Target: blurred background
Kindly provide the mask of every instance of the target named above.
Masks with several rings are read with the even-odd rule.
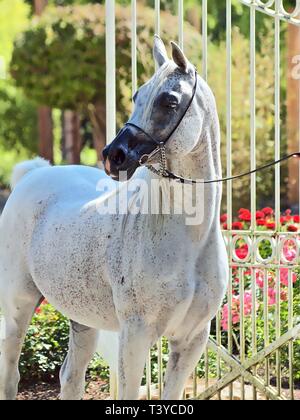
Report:
[[[103,1],[69,0],[0,0],[0,187],[3,199],[7,194],[10,172],[15,163],[39,154],[56,164],[77,163],[96,165],[101,159],[101,151],[106,142],[105,111],[105,11]],[[232,47],[233,104],[232,108],[233,174],[247,171],[250,167],[250,71],[249,10],[237,0],[232,0],[233,21]],[[274,159],[274,19],[257,12],[256,80],[257,96],[257,164],[261,165]],[[295,65],[295,56],[300,55],[300,29],[293,25],[281,23],[281,150],[282,154],[299,150],[299,79],[292,76]],[[221,124],[223,170],[225,174],[226,161],[226,0],[209,0],[208,36],[209,40],[208,60],[209,64],[208,81],[216,96]],[[116,20],[117,76],[117,123],[119,128],[127,119],[132,110],[131,67],[131,15],[130,0],[117,1]],[[138,0],[138,69],[139,85],[147,80],[153,73],[152,47],[155,23],[154,0]],[[185,18],[184,40],[186,56],[201,70],[201,0],[184,0]],[[281,193],[282,209],[292,208],[298,212],[299,192],[299,164],[294,161],[282,167]],[[161,35],[165,42],[178,39],[177,0],[161,0]],[[257,174],[257,207],[274,206],[274,170]],[[250,198],[249,178],[233,182],[233,204],[235,209],[242,207],[249,208]],[[289,0],[283,2],[287,9],[295,6],[295,1]]]

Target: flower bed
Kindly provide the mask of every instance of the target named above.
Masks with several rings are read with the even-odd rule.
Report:
[[[278,338],[278,331],[282,335],[290,329],[291,325],[300,324],[300,291],[299,238],[300,219],[299,215],[293,215],[290,209],[280,216],[280,225],[277,230],[285,238],[280,248],[280,254],[274,254],[271,244],[273,235],[269,234],[271,240],[265,239],[264,232],[275,231],[276,226],[273,208],[264,208],[255,213],[257,231],[261,231],[262,239],[258,246],[258,251],[262,264],[256,262],[251,265],[253,260],[249,254],[249,246],[242,231],[250,231],[251,215],[249,209],[240,209],[232,224],[232,230],[241,230],[241,235],[233,233],[232,237],[239,237],[235,242],[234,257],[231,263],[232,274],[231,285],[232,294],[231,303],[226,299],[220,314],[220,324],[223,345],[227,345],[230,334],[233,340],[234,353],[239,355],[242,350],[247,358],[253,354],[253,343],[256,343],[258,351],[263,349]],[[283,378],[289,376],[289,352],[288,345],[281,347],[280,353],[281,373]],[[300,340],[294,340],[294,381],[300,381]],[[270,360],[270,375],[276,377],[276,369],[275,356],[272,364],[272,356]],[[228,218],[224,213],[221,217],[221,223],[224,230],[228,230]],[[269,263],[267,259],[272,259],[272,255],[275,255],[275,264]],[[241,335],[245,339],[245,343],[241,343]],[[274,232],[274,237],[279,235]],[[275,245],[276,250],[279,245]]]

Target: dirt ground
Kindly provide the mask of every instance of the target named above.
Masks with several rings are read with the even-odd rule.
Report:
[[[58,400],[60,389],[59,384],[48,384],[42,383],[37,385],[26,387],[21,387],[17,400]],[[107,384],[102,381],[92,381],[87,385],[86,393],[83,399],[86,400],[104,400],[109,399],[109,394]],[[233,400],[241,400],[241,386],[239,381],[235,381],[233,385]],[[252,400],[252,386],[245,384],[245,400]],[[228,388],[222,391],[222,400],[229,400],[229,392]],[[140,399],[146,399],[146,388],[142,386],[140,394]],[[158,397],[156,387],[152,389],[152,399],[157,401]],[[200,380],[198,386],[198,391],[199,393],[204,390],[204,381]],[[187,388],[188,391],[187,398],[192,398],[192,387],[190,383]],[[295,400],[300,400],[300,389],[295,389]],[[260,400],[266,400],[265,396],[258,393],[257,398]],[[289,399],[289,390],[283,390],[283,394]],[[210,380],[208,385],[211,385],[216,381]],[[218,400],[217,395],[212,400]]]
[[[45,383],[41,383],[41,384],[29,386],[21,386],[20,391],[18,395],[17,400],[59,400],[60,385],[58,383],[50,384]],[[109,394],[107,390],[107,385],[102,381],[91,381],[88,385],[85,393],[84,400],[104,400],[109,398]]]

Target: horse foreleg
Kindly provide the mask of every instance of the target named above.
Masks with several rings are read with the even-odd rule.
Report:
[[[148,352],[155,339],[150,329],[141,321],[133,321],[127,323],[121,328],[119,358],[119,384],[118,388],[119,394],[119,399],[124,400],[137,400],[139,396],[139,391]]]
[[[210,328],[210,324],[191,340],[184,339],[177,341],[170,340],[170,346],[171,350],[165,378],[165,385],[163,395],[163,400],[178,400],[182,399],[184,389],[189,376],[199,360],[206,346],[208,340]]]
[[[98,335],[98,331],[71,321],[70,331],[69,346],[68,354],[61,369],[60,373],[61,391],[60,398],[63,400],[81,400],[85,391],[85,376],[87,368],[96,351]]]
[[[8,302],[2,306],[4,316],[1,321],[0,340],[0,400],[12,400],[16,398],[18,390],[18,385],[20,378],[18,367],[19,360],[25,336],[35,308],[38,304],[40,297],[36,296],[32,296],[32,300],[24,297],[24,302],[22,299],[22,294],[20,291],[20,297]]]

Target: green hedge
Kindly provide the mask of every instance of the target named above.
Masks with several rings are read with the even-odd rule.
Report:
[[[58,312],[49,304],[42,304],[40,308],[34,316],[26,337],[20,360],[20,368],[21,380],[26,383],[33,383],[37,381],[57,381],[60,369],[66,356],[68,348],[69,332],[69,321]],[[95,358],[91,363],[88,373],[90,377],[99,377],[104,379],[108,379],[108,369],[103,362],[99,358]]]

